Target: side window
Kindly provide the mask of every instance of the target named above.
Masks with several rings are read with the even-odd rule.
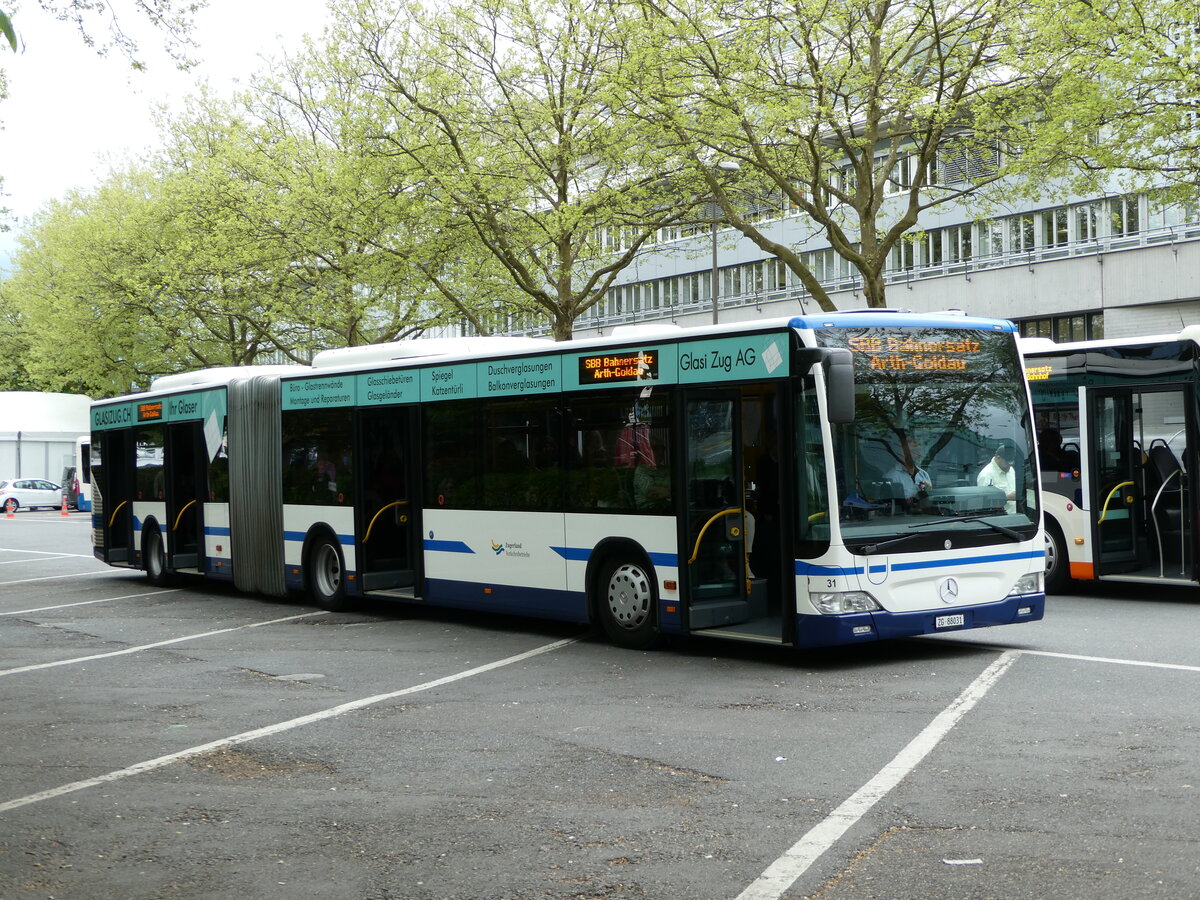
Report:
[[[557,398],[537,400],[493,401],[486,406],[484,432],[483,507],[491,509],[558,510],[562,508],[562,471],[564,452]]]
[[[135,431],[135,497],[140,500],[161,500],[165,498],[164,470],[164,445],[163,430],[161,426],[142,426]]]
[[[311,505],[351,505],[353,501],[353,474],[351,466],[351,414],[349,409],[329,409],[285,411],[282,415],[283,462],[283,503]]]
[[[478,462],[481,439],[478,418],[478,402],[471,400],[428,404],[424,409],[425,473],[425,495],[427,504],[434,507],[458,509],[478,508],[481,481]]]
[[[671,509],[672,469],[670,432],[671,420],[671,395],[667,393],[651,398],[642,398],[640,389],[579,395],[570,399],[565,434],[569,452],[567,459],[567,506],[574,511],[587,511],[664,513]]]
[[[227,420],[223,420],[221,442],[215,457],[208,462],[209,501],[214,502],[224,503],[229,502],[228,429]]]
[[[814,383],[811,377],[805,379],[803,389],[796,394],[795,425],[797,429],[794,478],[796,505],[794,528],[796,537],[796,558],[810,558],[819,555],[829,548],[830,528],[826,468],[820,418]]]

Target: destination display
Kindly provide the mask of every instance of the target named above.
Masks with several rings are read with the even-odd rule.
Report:
[[[580,385],[644,381],[654,381],[658,379],[659,350],[655,348],[623,353],[606,352],[599,354],[580,356],[578,360],[578,376]]]
[[[846,343],[848,349],[865,356],[868,369],[898,371],[966,371],[985,349],[987,345],[974,337],[948,337],[932,340],[924,340],[912,337],[863,335],[849,338]]]
[[[137,411],[137,419],[139,422],[163,420],[163,404],[161,401],[138,404]]]

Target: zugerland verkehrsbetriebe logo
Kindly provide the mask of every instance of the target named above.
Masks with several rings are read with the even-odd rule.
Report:
[[[531,554],[523,549],[523,544],[519,542],[508,542],[498,543],[494,539],[490,541],[493,553],[497,556],[528,558]]]

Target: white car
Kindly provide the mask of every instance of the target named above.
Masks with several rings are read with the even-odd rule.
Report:
[[[0,480],[0,506],[7,512],[14,512],[21,507],[32,509],[37,507],[58,508],[62,501],[62,493],[60,485],[41,479],[14,479],[12,480]]]

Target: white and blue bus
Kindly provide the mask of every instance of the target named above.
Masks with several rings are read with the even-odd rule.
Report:
[[[644,326],[608,337],[564,342],[511,338],[417,341],[326,351],[308,368],[211,370],[161,379],[151,392],[96,402],[92,415],[94,554],[111,565],[143,569],[156,583],[180,574],[231,580],[240,589],[275,596],[306,594],[325,609],[343,609],[368,597],[591,623],[621,646],[648,647],[664,635],[694,634],[807,648],[1032,621],[1042,618],[1044,550],[1029,400],[1013,324],[1005,321],[880,310],[695,329]],[[1008,484],[982,477],[1003,453]]]
[[[1200,504],[1189,478],[1200,461],[1200,326],[1192,325],[1175,334],[1063,343],[1036,338],[1022,340],[1038,433],[1047,547],[1046,586],[1052,592],[1065,589],[1071,579],[1190,585],[1200,584],[1197,549],[1200,531]]]

